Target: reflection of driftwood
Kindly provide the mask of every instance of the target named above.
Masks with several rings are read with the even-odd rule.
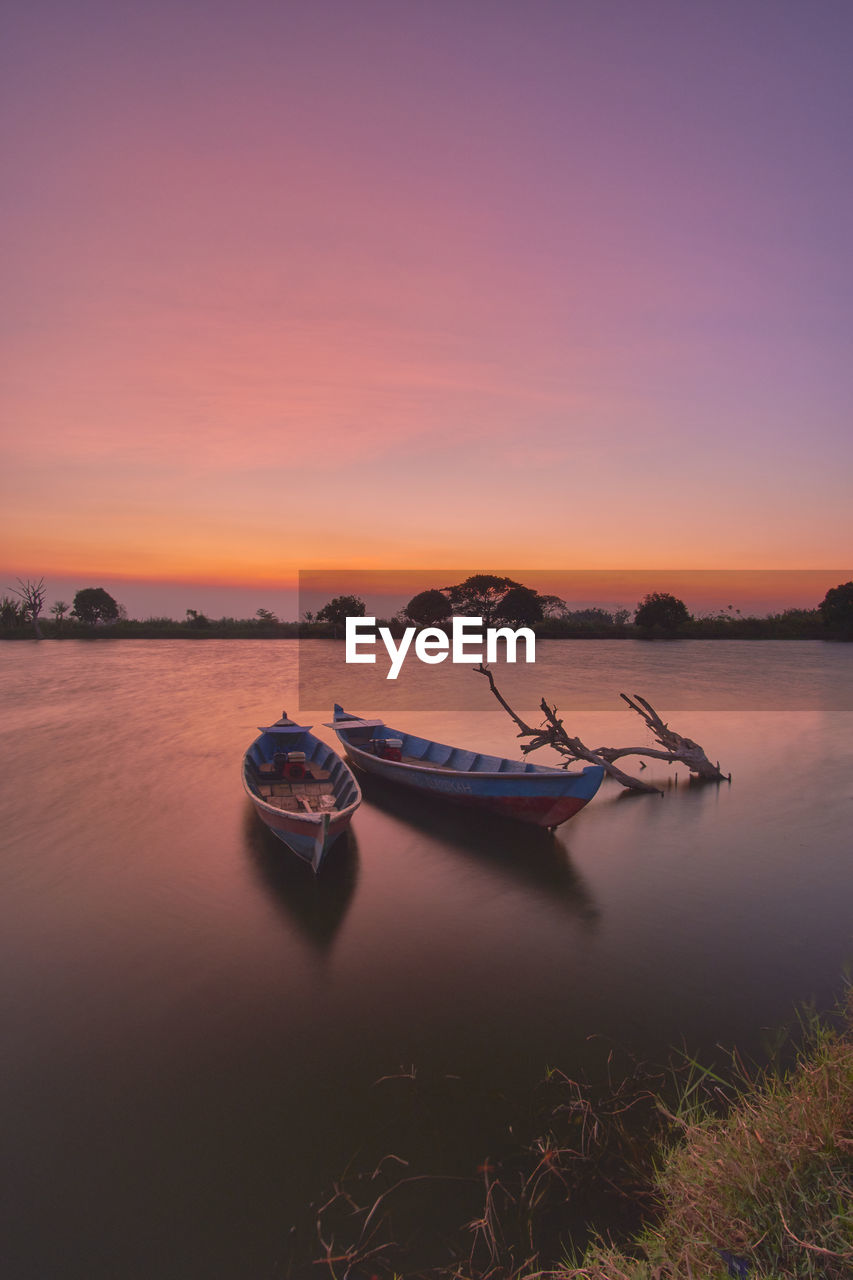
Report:
[[[698,744],[672,730],[660,717],[648,701],[638,695],[632,699],[624,694],[620,695],[631,708],[638,713],[654,734],[662,749],[639,747],[589,749],[579,738],[570,735],[553,707],[543,698],[540,704],[545,720],[537,729],[527,725],[509,704],[500,692],[488,667],[482,664],[476,670],[488,679],[492,694],[520,728],[519,737],[527,737],[531,740],[521,746],[524,755],[545,746],[550,746],[566,758],[567,764],[581,760],[604,767],[606,773],[628,789],[644,792],[660,793],[661,789],[625,773],[614,764],[615,760],[626,755],[639,755],[674,763],[684,763],[697,778],[718,781],[731,780],[720,771],[719,764],[713,765]]]

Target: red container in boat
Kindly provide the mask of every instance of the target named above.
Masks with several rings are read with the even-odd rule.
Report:
[[[305,753],[303,752],[294,751],[288,753],[286,762],[284,768],[284,776],[293,780],[300,780],[305,778],[306,774]]]

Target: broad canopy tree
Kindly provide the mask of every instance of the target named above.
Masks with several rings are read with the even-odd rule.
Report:
[[[120,616],[120,607],[113,597],[104,589],[99,587],[82,589],[75,594],[73,607],[71,615],[86,625],[92,625],[117,621]]]
[[[437,626],[447,622],[451,615],[451,606],[445,594],[438,589],[424,590],[411,599],[402,611],[404,619],[413,624],[420,627],[426,627]]]
[[[512,588],[520,588],[525,591],[529,590],[510,578],[491,574],[475,574],[458,584],[442,588],[442,593],[448,598],[453,614],[481,617],[485,627],[489,627],[500,614],[500,607]]]
[[[519,626],[529,626],[543,619],[543,609],[537,592],[522,585],[512,585],[496,608],[494,618]]]
[[[335,597],[317,612],[315,620],[332,624],[336,635],[338,627],[344,627],[347,617],[362,617],[366,615],[366,606],[364,601],[359,597],[351,595]]]

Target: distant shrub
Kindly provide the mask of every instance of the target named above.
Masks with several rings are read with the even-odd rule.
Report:
[[[691,616],[683,601],[666,592],[656,592],[647,594],[637,607],[634,620],[636,626],[647,631],[657,630],[669,633],[674,633],[691,621]]]

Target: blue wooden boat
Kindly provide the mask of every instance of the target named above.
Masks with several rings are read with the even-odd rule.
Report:
[[[351,763],[389,782],[476,809],[486,810],[541,827],[555,828],[576,814],[596,794],[605,772],[600,766],[587,766],[577,772],[482,754],[432,741],[391,728],[380,719],[366,719],[351,715],[336,704],[332,725]]]
[[[268,828],[294,852],[318,871],[326,852],[348,826],[362,799],[360,788],[351,770],[338,753],[311,733],[311,726],[298,726],[283,712],[280,721],[264,728],[245,753],[243,764],[243,785],[258,815]]]

